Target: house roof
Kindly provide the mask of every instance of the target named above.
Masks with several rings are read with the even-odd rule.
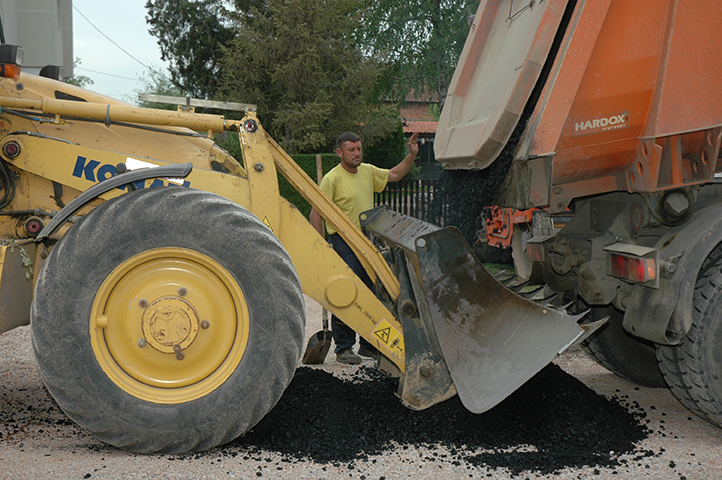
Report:
[[[421,91],[411,90],[407,94],[404,100],[406,102],[434,103],[438,103],[438,93],[436,92]]]
[[[410,134],[416,133],[423,134],[435,134],[437,130],[438,122],[436,121],[406,121],[403,127],[403,132]]]
[[[439,99],[438,92],[433,91],[431,92],[424,90],[417,91],[414,89],[410,89],[406,94],[403,101],[405,103],[438,103]],[[385,97],[381,99],[385,102],[396,103],[395,96],[392,96],[392,98]],[[396,88],[393,89],[396,91]]]

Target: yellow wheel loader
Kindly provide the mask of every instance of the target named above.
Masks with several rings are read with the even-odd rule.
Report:
[[[229,441],[251,429],[276,403],[291,380],[303,352],[305,319],[304,293],[340,318],[380,350],[379,368],[399,377],[399,401],[419,411],[458,394],[467,409],[480,414],[497,404],[567,348],[591,334],[602,322],[580,325],[580,319],[527,300],[504,287],[484,270],[456,228],[440,228],[381,208],[362,214],[365,233],[361,233],[267,134],[250,106],[240,122],[215,115],[142,109],[48,78],[23,74],[12,59],[18,48],[2,45],[5,77],[0,80],[0,237],[0,333],[30,322],[34,351],[47,388],[67,415],[97,438],[128,451],[174,453],[206,450]],[[279,195],[277,172],[281,173],[341,235],[355,251],[376,285],[368,289],[292,204]],[[236,131],[242,149],[243,165],[212,142],[214,132]]]

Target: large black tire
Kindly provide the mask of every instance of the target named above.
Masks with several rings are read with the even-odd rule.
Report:
[[[634,383],[645,386],[658,388],[667,386],[658,366],[655,354],[655,345],[632,335],[623,328],[623,313],[610,306],[608,307],[594,307],[592,313],[594,319],[598,320],[608,315],[609,319],[606,324],[593,334],[581,344],[582,349],[595,361],[618,376]]]
[[[302,352],[305,322],[304,300],[298,276],[283,246],[264,224],[243,208],[212,193],[170,186],[131,192],[101,205],[72,227],[52,252],[38,278],[31,314],[32,342],[45,384],[66,414],[100,440],[130,451],[176,453],[205,450],[232,440],[252,427],[275,405],[292,378]]]
[[[680,344],[676,346],[659,346],[657,353],[658,360],[672,391],[682,404],[701,417],[718,426],[722,426],[722,352],[720,348],[722,344],[722,259],[719,254],[721,250],[719,246],[710,256],[711,261],[706,261],[695,284],[693,307],[693,320],[691,328]]]
[[[684,406],[693,413],[704,419],[709,420],[707,416],[700,408],[689,384],[687,375],[685,363],[678,355],[685,353],[676,346],[657,345],[656,354],[660,370],[668,386],[673,394],[679,401]]]

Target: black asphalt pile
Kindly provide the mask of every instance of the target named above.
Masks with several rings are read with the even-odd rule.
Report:
[[[513,160],[513,155],[527,122],[528,114],[525,114],[520,120],[506,145],[495,160],[486,168],[482,170],[444,170],[436,182],[434,196],[430,209],[429,216],[430,222],[443,227],[454,226],[460,230],[469,244],[473,246],[476,242],[477,231],[481,229],[485,221],[483,214],[484,207],[496,205],[500,187],[505,179]]]
[[[64,414],[44,387],[23,388],[13,389],[0,384],[0,450],[3,442],[20,441],[24,438],[37,434],[44,434],[62,437],[81,436],[85,435],[84,431]]]
[[[306,459],[336,465],[352,465],[392,450],[395,446],[425,446],[431,449],[419,460],[425,462],[464,462],[472,469],[482,466],[507,469],[513,473],[528,471],[544,474],[556,472],[566,467],[615,467],[620,465],[618,456],[635,452],[636,444],[647,437],[648,431],[642,424],[644,412],[631,411],[614,401],[605,399],[555,365],[550,365],[491,411],[478,415],[468,412],[456,397],[422,412],[414,412],[403,407],[394,393],[399,381],[384,376],[374,369],[362,367],[353,378],[342,380],[325,371],[303,367],[298,370],[291,384],[275,408],[249,433],[222,448],[224,453],[262,458],[274,451],[290,461]],[[636,451],[640,458],[654,453]]]

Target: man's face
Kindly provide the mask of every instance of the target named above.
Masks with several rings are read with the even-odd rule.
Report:
[[[355,173],[358,167],[362,162],[362,147],[360,141],[355,142],[347,141],[343,143],[341,148],[337,148],[336,153],[340,157],[343,168],[350,172]]]

